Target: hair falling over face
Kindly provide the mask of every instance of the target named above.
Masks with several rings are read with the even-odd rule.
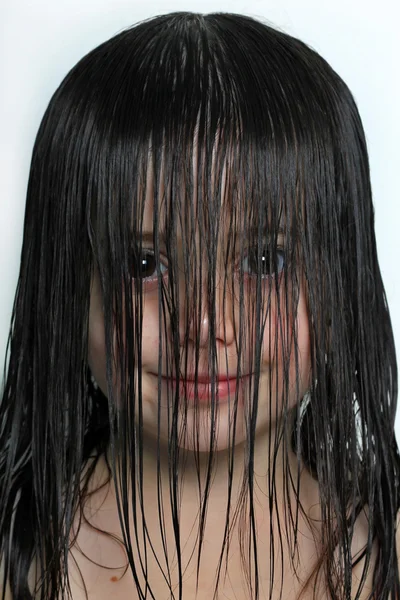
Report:
[[[210,542],[206,525],[218,484],[225,508],[214,544],[213,598],[220,598],[233,540],[237,540],[247,599],[283,598],[284,576],[294,577],[299,561],[299,522],[308,516],[303,501],[305,471],[317,488],[319,508],[318,547],[309,593],[320,599],[321,584],[328,598],[361,598],[369,572],[373,571],[371,599],[400,599],[396,546],[396,521],[399,504],[399,458],[394,432],[397,391],[397,371],[391,323],[377,258],[367,149],[358,110],[346,84],[317,53],[298,40],[253,19],[238,15],[176,13],[150,19],[122,32],[89,53],[69,73],[54,94],[39,129],[33,153],[27,197],[21,265],[8,348],[8,362],[0,410],[0,553],[13,598],[69,598],[68,559],[75,516],[83,514],[91,477],[100,458],[105,456],[115,488],[123,544],[139,598],[156,598],[153,582],[163,576],[168,597],[181,600],[189,561],[198,586]],[[188,559],[182,514],[189,485],[194,491],[194,541]],[[365,544],[355,558],[351,549],[357,521],[363,514],[368,522]],[[266,527],[259,529],[259,485],[265,486]],[[29,570],[34,558],[38,566],[36,591],[29,586]],[[360,578],[354,583],[353,568],[364,560]],[[155,518],[159,540],[153,538]]]

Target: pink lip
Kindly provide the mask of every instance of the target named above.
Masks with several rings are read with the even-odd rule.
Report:
[[[193,375],[193,379],[179,380],[180,397],[192,400],[196,399],[200,402],[210,402],[212,398],[213,384],[209,375],[199,375],[197,378],[197,387]],[[229,398],[229,396],[234,396],[236,389],[241,387],[249,379],[249,375],[240,377],[238,381],[236,377],[232,378],[221,375],[216,378],[214,386],[215,399],[218,401]],[[166,381],[171,382],[176,388],[176,379],[162,378]]]

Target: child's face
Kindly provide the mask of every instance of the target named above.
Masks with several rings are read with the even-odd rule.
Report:
[[[187,322],[194,301],[185,297],[185,280],[183,264],[184,246],[182,232],[177,231],[178,266],[181,260],[179,288],[179,310],[180,372],[187,377],[178,385],[171,375],[171,366],[167,364],[166,356],[171,357],[174,333],[167,311],[160,325],[160,300],[154,263],[152,194],[150,188],[145,203],[140,271],[143,284],[143,304],[141,373],[136,373],[136,381],[141,375],[143,422],[146,433],[156,438],[158,434],[159,370],[161,375],[160,404],[160,431],[163,442],[168,440],[176,386],[179,390],[180,407],[180,431],[184,431],[180,443],[182,447],[206,451],[210,448],[211,414],[211,363],[209,356],[210,316],[207,309],[207,274],[198,291],[201,295],[201,318],[195,326],[193,318]],[[215,337],[218,369],[216,375],[216,448],[221,451],[232,445],[233,419],[235,412],[235,392],[238,398],[235,446],[243,442],[246,436],[246,423],[254,392],[255,336],[254,321],[251,317],[256,291],[255,277],[251,268],[252,261],[249,253],[237,263],[232,257],[231,265],[227,263],[225,246],[227,237],[222,230],[217,250],[215,321],[216,326]],[[260,433],[273,425],[282,408],[284,365],[290,348],[289,388],[288,397],[289,408],[294,406],[310,386],[310,342],[305,285],[301,280],[296,317],[287,313],[286,291],[283,276],[280,285],[280,294],[277,294],[273,276],[263,276],[262,281],[262,293],[265,299],[261,313],[264,323],[260,368],[258,409],[256,430]],[[106,393],[106,363],[101,292],[97,275],[92,283],[89,326],[89,365],[101,389]],[[296,324],[299,370],[298,394],[296,390],[296,369],[292,333]],[[167,287],[168,266],[160,243],[160,269]],[[238,275],[239,266],[243,271],[243,311],[240,310]],[[196,340],[199,348],[197,365],[198,387],[196,391],[192,379],[196,370]],[[284,253],[278,249],[276,259],[279,269],[284,269]],[[241,327],[244,332],[240,359],[238,352],[238,336]],[[237,291],[233,290],[228,281],[236,281]],[[284,246],[284,234],[278,240],[278,246]],[[197,252],[201,252],[200,236],[196,243]],[[236,377],[239,366],[241,375],[238,385]],[[133,268],[137,277],[139,269],[139,263]],[[160,342],[162,361],[159,365]],[[198,307],[199,294],[196,301]]]

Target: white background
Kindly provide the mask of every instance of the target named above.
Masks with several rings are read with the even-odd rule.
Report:
[[[70,69],[84,54],[122,29],[142,19],[158,14],[179,10],[203,12],[226,11],[242,13],[263,19],[308,43],[324,56],[348,84],[356,98],[367,135],[376,215],[376,230],[380,262],[392,316],[397,349],[400,356],[400,277],[399,270],[400,248],[400,186],[399,182],[400,160],[400,37],[398,28],[400,5],[398,0],[254,0],[187,0],[138,2],[133,0],[0,0],[0,342],[0,365],[3,365],[9,325],[19,266],[25,197],[32,145],[42,116],[53,92]],[[400,411],[398,411],[396,435],[400,441]]]

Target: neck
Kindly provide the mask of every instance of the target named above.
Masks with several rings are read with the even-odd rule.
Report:
[[[200,581],[207,585],[212,584],[220,559],[229,556],[229,574],[234,589],[243,583],[242,549],[250,547],[250,510],[247,480],[244,475],[248,469],[248,452],[244,443],[236,446],[231,457],[228,451],[215,452],[214,461],[210,466],[210,457],[205,452],[197,458],[195,454],[185,451],[179,457],[177,477],[178,482],[176,498],[171,492],[170,471],[167,451],[162,451],[157,462],[157,444],[146,439],[143,455],[143,484],[136,498],[136,520],[133,514],[128,490],[128,516],[135,565],[144,557],[145,535],[147,542],[148,567],[157,590],[156,597],[168,596],[161,572],[171,570],[172,582],[178,583],[177,556],[180,556],[187,587],[186,597],[195,597],[195,578],[197,559],[201,539],[201,556]],[[284,489],[289,476],[296,480],[297,459],[291,452],[285,452],[281,443],[275,454],[274,449],[277,432],[272,430],[272,435],[262,431],[256,438],[254,448],[253,505],[252,510],[253,530],[257,539],[259,557],[264,557],[260,564],[268,565],[272,543],[276,557],[283,550],[288,562],[289,550],[284,540],[282,548],[276,539],[271,538],[271,531],[281,531],[288,519]],[[93,524],[99,529],[121,535],[115,493],[114,481],[106,498],[101,493],[97,505],[94,497],[91,503]],[[303,471],[301,492],[302,504],[306,512],[318,504],[317,485],[307,473]],[[297,529],[302,540],[310,538],[310,532],[300,513]],[[283,572],[284,565],[279,559],[275,575],[278,581]],[[292,514],[296,508],[295,497],[291,494]],[[268,581],[268,570],[261,574]],[[313,544],[307,555],[316,550]],[[245,590],[240,598],[249,596]],[[109,554],[116,553],[113,547]]]
[[[283,490],[285,468],[290,468],[292,476],[296,469],[296,458],[288,448],[287,454],[281,442],[278,446],[276,429],[269,428],[269,431],[259,432],[255,440],[252,453],[245,442],[237,445],[232,449],[221,450],[212,454],[179,449],[176,472],[179,495],[182,501],[198,507],[207,497],[209,509],[217,512],[226,511],[229,498],[234,507],[244,490],[249,489],[249,471],[253,473],[252,479],[253,483],[254,501],[259,504],[268,505],[267,499],[271,492],[271,486],[276,494]],[[169,491],[171,476],[173,469],[168,459],[168,451],[165,447],[158,452],[156,441],[146,440],[144,444],[143,464],[144,484],[148,489],[157,490],[157,481],[161,479],[165,492]],[[165,497],[170,497],[166,492]]]

